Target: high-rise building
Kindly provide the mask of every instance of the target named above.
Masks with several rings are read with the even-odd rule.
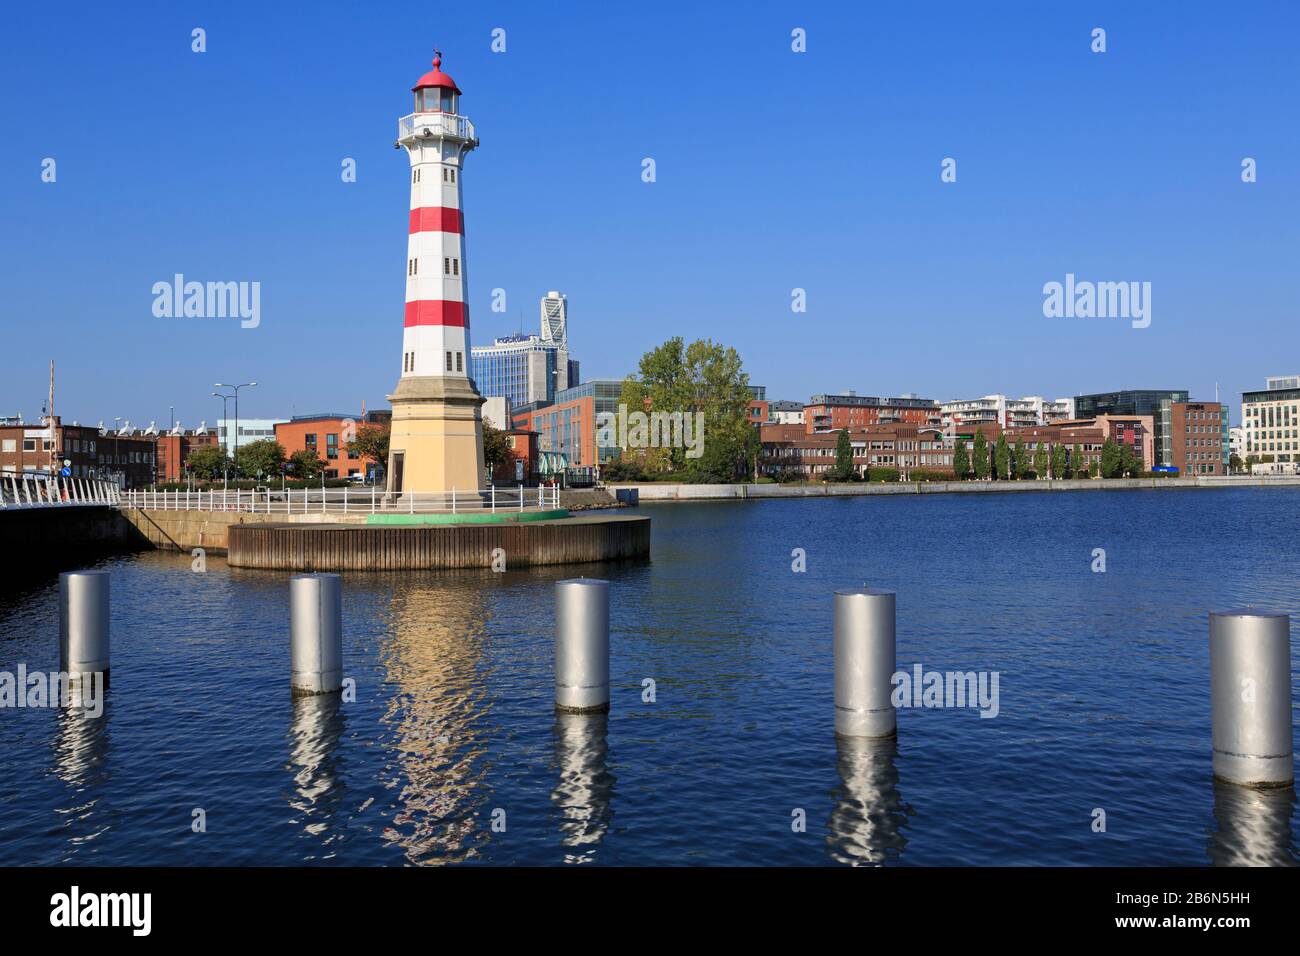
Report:
[[[1243,392],[1242,397],[1242,427],[1244,434],[1243,458],[1252,457],[1261,462],[1288,463],[1300,462],[1300,376],[1268,377],[1265,390]]]
[[[1079,419],[1091,419],[1101,416],[1150,416],[1153,421],[1154,453],[1154,465],[1173,466],[1172,436],[1166,432],[1162,420],[1162,409],[1165,404],[1189,401],[1188,390],[1160,390],[1142,389],[1076,396],[1074,418]]]
[[[567,298],[559,291],[551,291],[540,301],[541,335],[518,334],[496,338],[492,345],[475,347],[471,350],[472,375],[480,393],[486,397],[505,397],[513,408],[540,402],[557,402],[557,392],[579,385],[579,363],[569,356],[567,341]]]
[[[559,291],[550,291],[540,302],[540,314],[541,340],[546,343],[567,350],[567,298]]]

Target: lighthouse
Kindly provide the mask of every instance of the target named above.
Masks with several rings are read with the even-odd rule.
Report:
[[[405,149],[410,165],[410,203],[401,376],[390,399],[393,411],[388,474],[388,493],[474,491],[485,483],[481,413],[482,399],[469,375],[470,360],[469,319],[462,196],[462,173],[465,156],[479,144],[472,123],[460,113],[460,90],[449,75],[441,71],[441,54],[436,52],[432,70],[421,76],[414,88],[414,112],[399,119],[396,147]]]

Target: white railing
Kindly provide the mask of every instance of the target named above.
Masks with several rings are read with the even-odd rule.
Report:
[[[398,141],[422,135],[424,130],[430,130],[429,135],[443,135],[468,140],[476,139],[473,125],[467,118],[458,115],[436,112],[422,112],[410,114],[399,119]]]
[[[143,510],[234,511],[255,514],[296,514],[329,513],[349,514],[488,513],[559,508],[559,485],[551,484],[532,488],[510,486],[443,492],[411,492],[392,494],[379,487],[228,490],[218,488],[196,491],[136,490],[122,492],[122,506]]]
[[[58,476],[0,474],[0,509],[118,505],[121,500],[121,493],[116,483],[106,481]]]

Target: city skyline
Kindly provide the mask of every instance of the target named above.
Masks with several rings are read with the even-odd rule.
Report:
[[[164,9],[124,27],[107,11],[39,11],[13,30],[2,71],[12,87],[29,72],[48,79],[10,107],[4,195],[16,227],[3,238],[10,290],[0,413],[39,417],[51,358],[57,362],[56,412],[69,420],[167,421],[169,405],[187,426],[217,419],[210,382],[258,380],[241,407],[250,418],[300,415],[340,405],[381,408],[395,372],[407,165],[391,151],[396,118],[409,111],[409,86],[440,48],[485,144],[470,164],[473,344],[531,326],[539,297],[558,287],[572,304],[571,349],[584,358],[583,378],[617,378],[634,371],[640,355],[674,333],[736,346],[751,378],[775,398],[800,400],[817,392],[931,396],[940,402],[989,394],[1062,396],[1155,385],[1229,403],[1240,422],[1240,394],[1294,370],[1299,334],[1286,284],[1294,240],[1297,132],[1272,118],[1296,93],[1297,79],[1284,71],[1286,6],[1262,5],[1226,21],[1187,19],[1175,33],[1161,13],[1102,6],[1085,14],[1033,9],[970,41],[976,11],[871,14],[836,4],[807,14],[764,7],[743,18],[691,9],[692,28],[601,9],[562,29],[531,10],[471,12],[455,23],[399,27],[409,10],[370,11],[362,20],[329,3],[313,21],[242,4],[209,13]],[[1144,329],[1118,319],[1044,318],[1043,285],[1077,275],[1081,281],[1151,282],[1153,321]],[[178,274],[200,281],[261,283],[261,323],[155,317],[151,287]],[[84,92],[88,76],[101,94],[76,124],[50,123]],[[318,91],[331,106],[327,123],[303,106]],[[772,150],[773,115],[798,130]],[[1242,157],[1258,161],[1258,183],[1241,182]],[[1089,50],[1091,29],[1107,29],[1107,52]],[[957,159],[957,182],[940,182],[943,159]],[[96,35],[96,43],[69,48],[72,29]],[[807,52],[790,49],[793,29],[807,30]],[[205,29],[206,51],[191,52],[191,29]],[[790,311],[794,289],[806,291],[807,312]],[[505,29],[506,52],[492,52],[493,30]],[[656,181],[643,183],[643,159],[655,159]],[[791,242],[771,227],[778,204]],[[55,182],[41,181],[46,158],[57,161]],[[856,61],[864,85],[841,82]],[[495,289],[505,289],[505,311],[491,311]],[[1238,327],[1252,334],[1238,349],[1228,343]],[[201,120],[184,121],[194,101],[203,102]],[[356,182],[341,179],[345,161],[355,162]],[[556,108],[531,109],[530,95]]]

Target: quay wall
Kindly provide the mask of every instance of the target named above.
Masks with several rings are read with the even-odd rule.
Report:
[[[225,553],[228,547],[228,533],[231,526],[268,523],[301,525],[365,523],[366,515],[353,515],[313,513],[286,515],[282,514],[272,515],[236,511],[160,510],[123,508],[121,514],[147,544],[157,549],[190,552],[196,547],[215,553]]]
[[[33,570],[82,565],[88,557],[146,550],[149,546],[115,506],[55,506],[38,508],[0,508],[0,567]]]
[[[767,484],[682,484],[660,483],[621,484],[607,486],[622,500],[633,502],[724,500],[884,495],[945,494],[949,493],[986,494],[1025,492],[1040,492],[1201,489],[1214,488],[1300,486],[1300,476],[1242,477],[1205,477],[1182,478],[1090,479],[1015,481],[832,483],[813,485]]]
[[[401,526],[324,523],[247,522],[228,525],[227,563],[232,567],[300,571],[361,571],[492,567],[495,549],[503,550],[507,569],[539,565],[571,564],[649,558],[651,520],[647,516],[603,513],[543,521],[513,523],[444,525],[425,524]]]

